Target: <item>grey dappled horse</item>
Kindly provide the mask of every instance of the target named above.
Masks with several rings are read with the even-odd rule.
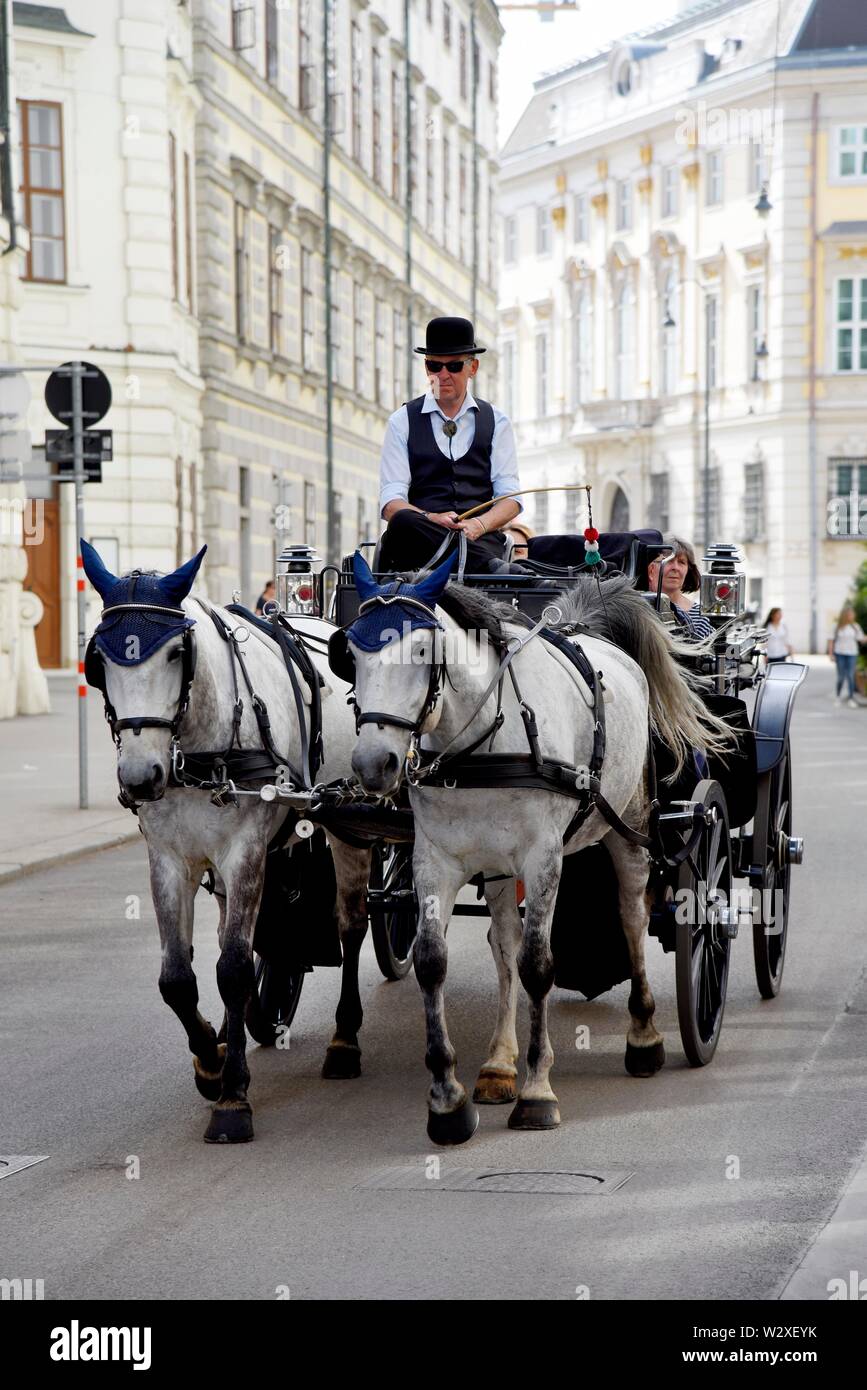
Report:
[[[103,600],[102,681],[117,722],[118,776],[123,793],[136,805],[148,852],[152,893],[162,945],[161,994],[183,1024],[194,1059],[195,1082],[202,1095],[216,1103],[204,1137],[210,1142],[242,1142],[253,1137],[245,1031],[246,1010],[257,1008],[251,943],[263,887],[267,846],[289,812],[285,806],[242,795],[237,806],[216,806],[207,790],[171,785],[172,724],[186,753],[227,748],[231,742],[235,694],[232,676],[232,646],[218,633],[211,611],[231,630],[244,625],[242,619],[189,594],[205,550],[168,576],[135,575],[134,606],[129,608],[131,578],[110,575],[94,548],[81,542],[85,572]],[[335,1034],[326,1054],[323,1075],[330,1078],[354,1077],[360,1073],[358,957],[367,925],[365,896],[369,873],[369,853],[331,839],[338,891],[337,915],[344,960]],[[273,641],[251,626],[242,649],[253,689],[267,708],[274,745],[296,769],[301,766],[301,740],[295,700],[282,655]],[[192,964],[194,900],[207,868],[213,869],[220,907],[217,983],[226,1010],[225,1043],[198,1011],[198,990]],[[322,708],[324,762],[318,774],[323,781],[349,776],[355,731],[343,684],[329,672],[324,655],[311,656],[324,681]],[[261,733],[244,683],[239,680],[243,706],[237,740],[244,749],[262,749]],[[178,719],[182,689],[189,671],[186,635],[195,624],[195,659],[187,708]],[[135,629],[109,630],[112,617]],[[331,625],[316,625],[327,640]]]
[[[633,967],[625,1066],[633,1076],[651,1076],[664,1062],[663,1039],[653,1024],[654,1001],[645,971],[644,941],[649,919],[648,852],[618,835],[595,809],[564,845],[563,837],[576,811],[573,798],[543,789],[491,787],[456,789],[411,784],[409,793],[415,824],[413,871],[420,909],[414,965],[425,1003],[430,1086],[428,1134],[437,1143],[460,1143],[472,1137],[479,1116],[455,1074],[455,1056],[446,1027],[443,993],[447,966],[446,931],[457,893],[474,874],[507,875],[509,880],[484,885],[492,922],[489,937],[501,985],[497,1023],[472,1099],[485,1103],[516,1101],[508,1125],[521,1129],[551,1128],[560,1122],[558,1104],[548,1079],[553,1059],[546,1023],[547,997],[555,975],[549,937],[563,857],[604,839],[618,876],[620,913]],[[417,770],[416,737],[423,734],[426,750],[456,750],[478,744],[496,714],[496,675],[505,640],[528,634],[515,613],[460,585],[445,587],[452,561],[386,596],[359,553],[355,565],[363,619],[346,633],[355,667],[360,733],[351,764],[365,789],[387,796],[397,791],[408,761]],[[578,579],[573,598],[555,600],[565,618],[611,634],[620,645],[583,635],[579,638],[594,671],[603,673],[607,740],[601,786],[609,805],[631,828],[646,833],[649,820],[648,764],[650,727],[670,745],[680,768],[694,747],[721,752],[730,736],[725,726],[706,711],[674,657],[682,649],[670,639],[648,605],[623,577],[597,581]],[[544,640],[534,639],[512,659],[522,698],[535,714],[542,754],[577,769],[590,766],[595,720],[587,686],[566,658]],[[527,753],[528,743],[517,697],[505,681],[501,725],[493,746],[498,753]],[[516,968],[529,999],[530,1031],[525,1080],[517,1096]],[[523,925],[516,900],[515,877],[526,885]],[[576,930],[593,931],[575,902]]]

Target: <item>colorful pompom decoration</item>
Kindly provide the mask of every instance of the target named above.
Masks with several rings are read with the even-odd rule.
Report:
[[[599,540],[599,532],[596,528],[589,526],[583,532],[584,537],[587,541],[594,542]]]
[[[601,556],[598,550],[587,551],[585,555],[585,563],[589,566],[593,566],[601,562]]]

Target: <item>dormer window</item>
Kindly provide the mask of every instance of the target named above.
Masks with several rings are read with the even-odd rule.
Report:
[[[624,58],[619,65],[616,71],[614,83],[617,94],[623,97],[628,96],[632,90],[633,86],[633,64],[631,58]]]

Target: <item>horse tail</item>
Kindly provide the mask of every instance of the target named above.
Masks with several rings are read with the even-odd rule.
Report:
[[[737,736],[730,725],[710,711],[696,692],[701,679],[676,658],[693,658],[704,649],[711,650],[713,638],[704,643],[691,643],[672,637],[649,604],[634,588],[629,578],[617,576],[600,582],[590,578],[579,586],[572,603],[573,616],[602,635],[608,636],[632,657],[645,673],[649,689],[649,708],[651,729],[671,751],[675,760],[674,778],[695,748],[722,759],[731,752]]]

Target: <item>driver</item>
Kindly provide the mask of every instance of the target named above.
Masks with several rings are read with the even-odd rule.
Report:
[[[514,433],[509,419],[487,402],[474,397],[471,384],[479,369],[479,356],[487,350],[476,344],[473,324],[465,318],[441,316],[428,322],[425,346],[413,350],[424,357],[429,390],[397,410],[388,421],[381,457],[380,484],[381,515],[388,524],[381,550],[381,569],[414,570],[426,564],[447,537],[463,531],[468,541],[467,572],[488,572],[504,560],[506,537],[501,529],[522,511],[521,499],[503,497],[519,489]],[[503,498],[478,516],[460,522],[461,513],[497,498]]]

